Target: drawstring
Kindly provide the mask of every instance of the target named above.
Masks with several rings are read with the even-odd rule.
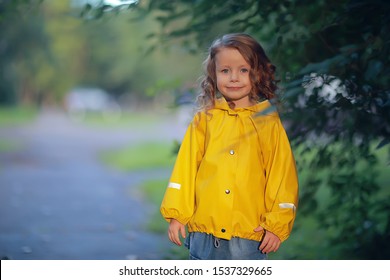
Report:
[[[215,248],[219,248],[220,244],[220,239],[216,237],[214,237],[214,246]]]

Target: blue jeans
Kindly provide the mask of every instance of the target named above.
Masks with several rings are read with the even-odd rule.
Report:
[[[264,254],[259,250],[260,242],[252,240],[234,237],[230,240],[221,239],[217,238],[212,235],[198,232],[191,232],[185,240],[185,245],[189,250],[189,259],[194,260],[263,260],[267,259],[267,254]]]

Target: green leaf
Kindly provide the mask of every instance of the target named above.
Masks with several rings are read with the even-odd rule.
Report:
[[[376,147],[376,149],[379,149],[385,146],[390,143],[390,138],[386,138],[382,140]]]

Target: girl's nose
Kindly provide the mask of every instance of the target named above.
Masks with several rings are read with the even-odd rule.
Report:
[[[231,72],[230,80],[234,82],[238,81],[238,74],[234,71]]]

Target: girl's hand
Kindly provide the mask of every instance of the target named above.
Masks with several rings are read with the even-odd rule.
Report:
[[[186,236],[185,226],[178,221],[174,219],[171,219],[168,230],[168,236],[170,240],[170,241],[179,246],[183,245],[182,244],[179,236],[179,232],[184,239]]]
[[[264,253],[276,252],[279,248],[281,244],[281,242],[279,238],[276,235],[269,231],[264,230],[263,227],[260,226],[253,230],[256,232],[265,231],[265,235],[259,247],[263,254]]]

